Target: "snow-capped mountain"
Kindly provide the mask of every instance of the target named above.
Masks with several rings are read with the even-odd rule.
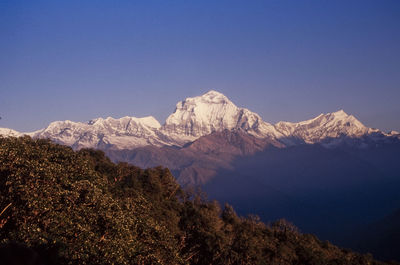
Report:
[[[352,115],[347,114],[344,110],[338,110],[340,111],[326,114],[322,114],[312,119],[296,123],[288,122],[279,122],[275,125],[276,129],[285,136],[279,139],[287,145],[294,145],[300,143],[305,143],[309,144],[320,143],[326,147],[332,147],[345,141],[349,144],[349,140],[356,140],[358,144],[366,145],[365,141],[381,141],[392,140],[386,138],[399,138],[399,134],[395,132],[392,132],[388,134],[376,129],[368,128]]]
[[[7,137],[9,136],[16,137],[22,136],[23,134],[17,131],[11,129],[5,128],[0,128],[0,135]]]
[[[26,134],[36,138],[48,138],[58,143],[71,146],[75,149],[86,148],[115,149],[132,149],[144,146],[182,146],[199,138],[215,132],[221,132],[225,130],[239,130],[258,138],[279,142],[284,146],[306,143],[308,144],[321,143],[327,146],[334,146],[340,143],[345,138],[358,138],[367,137],[369,141],[380,141],[388,139],[400,139],[400,134],[396,132],[386,134],[379,130],[366,127],[352,115],[348,115],[342,110],[336,112],[320,115],[315,118],[297,123],[287,122],[279,122],[273,125],[265,121],[257,114],[245,108],[238,107],[224,95],[216,91],[211,90],[203,95],[186,99],[177,103],[175,111],[168,118],[163,126],[153,117],[138,118],[134,117],[125,117],[118,119],[110,118],[97,118],[86,123],[69,121],[59,121],[53,122],[47,127],[39,131],[28,133],[20,133],[10,129],[0,128],[0,135],[9,136],[20,136]]]
[[[264,122],[258,114],[252,112],[247,109],[238,107],[234,104],[224,95],[216,91],[212,90],[201,96],[186,99],[177,103],[174,113],[169,116],[161,130],[163,134],[177,142],[190,142],[202,136],[208,135],[212,133],[226,130],[241,129],[250,134],[260,138],[270,137],[275,138],[282,136],[271,124]]]
[[[346,113],[342,110],[335,112],[326,114],[322,114],[312,119],[296,123],[288,122],[279,122],[274,126],[287,138],[286,143],[289,144],[293,144],[299,140],[309,144],[320,142],[328,138],[338,138],[342,136],[351,137],[360,137],[368,133],[370,129],[365,126],[353,116]]]
[[[109,117],[105,119],[101,118],[94,119],[86,123],[68,121],[59,121],[53,122],[46,128],[35,133],[32,137],[39,138],[49,138],[56,142],[71,146],[76,149],[85,148],[100,148],[102,149],[115,147],[121,149],[126,149],[149,145],[160,146],[169,144],[162,142],[157,135],[157,132],[161,126],[155,118],[150,116],[145,118],[127,117],[116,119]]]

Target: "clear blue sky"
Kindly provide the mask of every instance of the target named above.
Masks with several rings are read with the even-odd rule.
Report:
[[[379,0],[291,1],[280,0],[268,1],[148,1],[36,1],[2,0],[0,4],[0,117],[0,126],[23,131],[37,130],[56,120],[86,121],[96,117],[154,116],[162,123],[173,110],[177,101],[214,89],[223,93],[239,106],[248,108],[260,114],[268,123],[281,120],[298,121],[314,117],[320,113],[342,109],[354,115],[367,125],[386,130],[400,130],[400,1]]]

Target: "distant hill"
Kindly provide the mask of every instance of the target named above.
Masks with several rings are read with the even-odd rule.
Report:
[[[227,201],[234,205],[241,214],[254,212],[260,215],[262,219],[266,221],[284,217],[296,223],[304,231],[316,233],[323,238],[331,240],[346,245],[348,236],[353,230],[364,226],[379,219],[398,208],[400,200],[400,195],[398,191],[400,186],[400,166],[396,160],[400,155],[400,146],[389,145],[370,149],[356,150],[352,148],[328,149],[318,145],[304,145],[284,149],[270,148],[251,156],[241,157],[232,162],[233,167],[229,169],[221,169],[211,181],[204,186],[210,197],[223,202]],[[224,187],[222,193],[219,187]]]
[[[100,151],[85,149],[75,152],[71,148],[54,144],[45,140],[33,140],[29,137],[17,138],[0,138],[0,244],[0,260],[17,260],[23,252],[43,264],[262,264],[385,264],[374,260],[370,255],[361,255],[319,240],[313,235],[300,233],[295,226],[283,219],[266,226],[255,217],[244,218],[237,216],[232,207],[227,204],[223,209],[215,202],[207,201],[196,193],[189,193],[181,189],[167,168],[159,167],[145,170],[124,163],[114,164]],[[29,248],[16,246],[15,243],[23,244]]]
[[[362,251],[367,252],[373,252],[381,259],[389,260],[391,259],[400,260],[400,209],[380,220],[369,225],[365,228],[361,230],[360,236],[356,242],[355,246]]]

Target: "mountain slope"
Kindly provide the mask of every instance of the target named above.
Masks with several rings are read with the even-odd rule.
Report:
[[[387,216],[381,220],[369,225],[366,229],[363,229],[356,247],[360,250],[364,252],[374,252],[377,257],[387,260],[392,259],[400,260],[400,251],[399,253],[400,245],[400,209]]]
[[[23,244],[31,248],[30,252],[43,259],[35,264],[159,264],[184,265],[221,264],[231,265],[238,264],[248,265],[259,264],[281,265],[302,264],[365,264],[378,265],[384,263],[373,260],[371,256],[363,255],[339,248],[327,242],[322,242],[312,235],[300,233],[295,226],[283,220],[278,221],[268,226],[256,219],[239,217],[229,204],[222,209],[216,202],[209,202],[199,196],[184,192],[175,181],[169,170],[161,167],[145,170],[124,164],[113,164],[99,151],[85,149],[77,152],[68,147],[53,144],[48,141],[23,137],[19,138],[0,138],[0,209],[4,210],[0,216],[0,259],[2,263],[13,264],[25,256],[26,249],[11,242]]]
[[[248,134],[242,130],[226,130],[219,132],[215,132],[200,138],[182,147],[173,147],[167,146],[161,147],[147,146],[138,148],[131,150],[106,150],[106,154],[114,161],[119,161],[128,162],[146,168],[161,165],[170,168],[179,182],[184,185],[195,185],[204,184],[212,178],[220,168],[232,168],[232,161],[237,157],[252,155],[270,146],[282,147],[283,146],[280,142],[273,140],[258,138]]]

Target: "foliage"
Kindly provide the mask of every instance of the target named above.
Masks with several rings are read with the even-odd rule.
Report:
[[[126,163],[114,164],[100,151],[86,149],[76,152],[68,147],[54,144],[47,140],[33,140],[27,136],[20,138],[0,138],[0,225],[0,243],[6,244],[13,242],[21,243],[40,253],[45,263],[50,264],[232,264],[380,264],[367,255],[361,255],[338,248],[327,242],[322,242],[312,235],[301,234],[295,226],[281,219],[268,227],[255,216],[245,218],[237,216],[233,208],[227,204],[222,210],[218,203],[208,201],[198,194],[191,194],[182,190],[168,169],[160,167],[144,170]]]

